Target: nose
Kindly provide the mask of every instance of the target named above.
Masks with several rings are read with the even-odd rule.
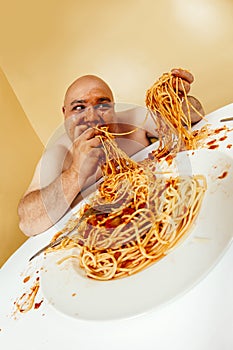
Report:
[[[85,115],[85,121],[89,121],[91,122],[98,121],[99,119],[98,111],[92,106],[88,106],[90,107],[87,107]]]

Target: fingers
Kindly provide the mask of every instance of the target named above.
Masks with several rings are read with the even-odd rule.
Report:
[[[89,151],[88,156],[94,160],[98,161],[102,161],[101,162],[105,160],[105,154],[102,148],[93,148]]]
[[[191,88],[189,83],[187,81],[183,80],[181,81],[182,80],[178,80],[178,90],[180,93],[184,93],[184,90],[186,94],[190,91],[190,87]],[[177,82],[176,78],[174,78],[173,83],[173,88],[176,89],[177,87]]]
[[[76,139],[75,137],[75,142],[78,138],[81,141],[87,141],[93,139],[98,140],[99,144],[100,143],[100,139],[99,137],[95,137],[99,134],[99,131],[95,129],[86,127],[86,126],[81,125],[83,126],[77,126],[75,129],[75,135],[77,135]]]
[[[102,144],[101,139],[95,135],[99,132],[97,130],[90,128],[88,128],[76,138],[73,145],[74,145],[74,150],[78,153],[88,154],[92,149],[99,148]],[[76,128],[78,129],[78,130],[76,134],[78,135],[80,130],[80,126]]]
[[[96,137],[92,138],[86,141],[88,146],[92,148],[96,148],[101,146],[102,144],[100,138]]]
[[[98,137],[99,131],[84,124],[80,125],[76,125],[74,128],[73,151],[72,149],[73,156],[72,167],[80,174],[82,181],[86,182],[89,177],[95,174],[96,170],[102,165],[105,160],[105,155],[100,137]]]
[[[181,79],[186,81],[190,84],[193,83],[194,79],[193,75],[188,71],[187,70],[174,68],[174,69],[171,70],[171,73],[176,77],[182,78]]]
[[[194,78],[192,74],[186,70],[180,69],[172,69],[171,72],[174,77],[173,84],[174,89],[178,88],[178,90],[181,94],[185,92],[187,94],[190,90],[191,86],[190,85],[194,80]],[[178,80],[178,86],[177,85],[177,79],[175,78],[181,78],[179,79]]]
[[[84,152],[80,152],[79,151],[77,155],[74,154],[73,159],[72,166],[80,175],[80,181],[85,183],[88,179],[89,177],[94,175],[98,168],[102,166],[102,165],[105,161],[105,156],[104,152],[102,148],[88,148]]]

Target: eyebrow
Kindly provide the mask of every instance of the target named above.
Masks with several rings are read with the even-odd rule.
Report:
[[[86,100],[74,100],[69,104],[72,105],[73,105],[77,103],[86,103]]]
[[[112,102],[110,98],[108,97],[101,97],[103,98],[99,98],[98,101],[99,102],[107,101],[108,102]]]
[[[100,98],[96,101],[100,103],[105,101],[108,102],[112,102],[110,98],[108,97],[102,97]],[[71,106],[78,103],[87,103],[87,101],[85,100],[73,100],[70,104]]]

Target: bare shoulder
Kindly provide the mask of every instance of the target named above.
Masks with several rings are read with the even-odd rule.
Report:
[[[68,168],[72,158],[71,151],[71,142],[69,140],[67,135],[62,135],[59,139],[52,143],[48,144],[39,161],[37,165],[31,182],[28,189],[27,188],[26,194],[28,193],[45,187],[55,180],[64,170]]]

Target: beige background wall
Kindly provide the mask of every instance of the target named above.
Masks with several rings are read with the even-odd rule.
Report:
[[[12,230],[9,225],[17,226],[15,211],[17,198],[27,184],[32,173],[34,165],[42,147],[38,139],[45,145],[49,140],[54,130],[62,121],[61,105],[66,87],[78,76],[89,73],[99,75],[108,82],[114,91],[116,101],[144,105],[145,90],[164,72],[178,66],[191,70],[195,76],[192,93],[201,100],[207,113],[232,102],[233,74],[233,0],[120,0],[116,1],[106,0],[93,1],[61,0],[43,0],[39,1],[24,0],[12,2],[1,2],[0,25],[0,65],[6,78],[1,77],[4,93],[2,98],[1,115],[6,131],[2,152],[5,160],[7,156],[6,148],[11,137],[10,123],[16,120],[20,127],[20,133],[15,128],[14,140],[20,148],[8,152],[13,163],[16,158],[18,166],[21,160],[24,164],[16,181],[10,170],[4,174],[3,188],[11,192],[12,199],[4,195],[4,208],[9,205],[8,216],[4,217],[0,235],[7,238],[9,242],[22,239],[22,235],[16,229]],[[4,104],[9,95],[13,102],[9,106]],[[16,247],[16,243],[9,244],[10,252]],[[27,158],[23,157],[25,151],[29,152]],[[33,128],[38,137],[33,133]]]
[[[0,136],[1,158],[0,185],[0,266],[4,263],[9,256],[25,241],[26,237],[18,228],[17,205],[19,200],[31,178],[31,173],[41,152],[43,151],[43,146],[40,140],[31,126],[14,93],[1,69],[0,72],[0,104],[1,126]]]

